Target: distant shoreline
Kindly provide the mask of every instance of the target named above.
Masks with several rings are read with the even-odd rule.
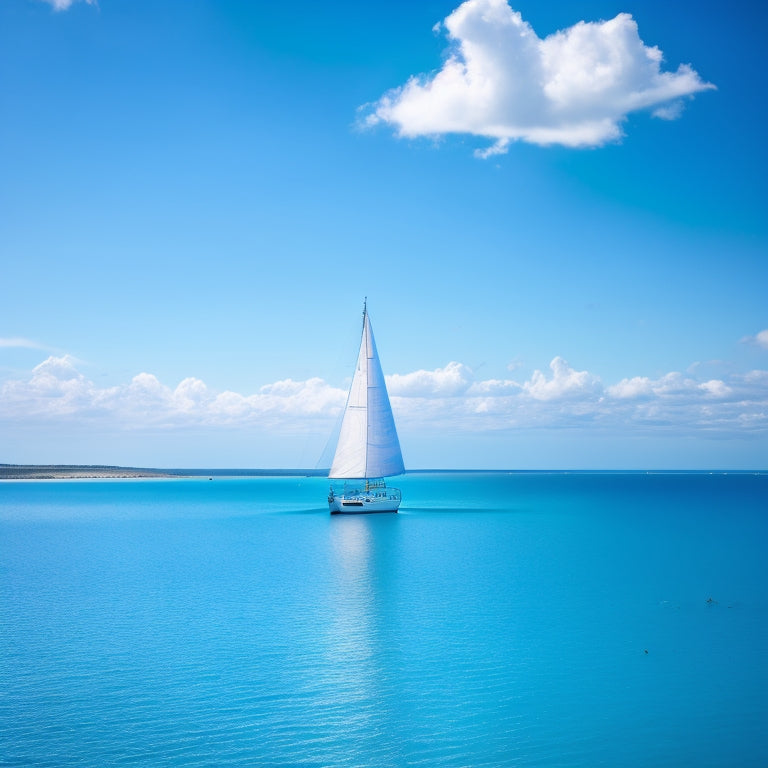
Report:
[[[174,477],[178,475],[162,470],[112,466],[90,465],[12,465],[0,464],[0,479],[85,479]]]
[[[73,479],[115,479],[148,478],[218,477],[261,476],[327,476],[327,470],[301,469],[226,469],[186,468],[172,469],[127,467],[104,465],[24,465],[0,464],[0,480],[50,480]]]

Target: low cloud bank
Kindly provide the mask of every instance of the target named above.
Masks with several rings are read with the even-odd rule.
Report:
[[[690,434],[711,434],[717,436],[746,436],[768,431],[768,371],[757,370],[720,379],[702,379],[672,371],[657,378],[635,375],[606,386],[597,374],[577,370],[561,357],[553,358],[548,371],[536,370],[525,382],[508,379],[477,379],[470,367],[456,361],[431,371],[423,370],[387,377],[391,398],[401,430],[418,429],[436,433],[445,428],[475,432],[534,428],[567,429],[583,427]],[[202,380],[189,376],[172,388],[150,373],[140,373],[125,384],[101,389],[77,369],[74,358],[51,356],[32,370],[27,378],[6,381],[0,388],[0,420],[14,424],[72,421],[113,430],[170,430],[201,426],[215,428],[238,426],[285,434],[328,430],[345,403],[346,391],[315,377],[302,381],[287,379],[262,386],[255,394],[211,391]]]
[[[346,395],[342,390],[331,387],[318,378],[298,382],[288,379],[264,386],[256,394],[244,395],[232,391],[214,392],[201,380],[193,377],[184,378],[174,389],[162,383],[152,374],[144,372],[134,376],[128,384],[100,389],[75,367],[73,358],[66,355],[62,357],[52,356],[34,368],[28,379],[7,381],[1,388],[0,418],[7,420],[62,419],[71,418],[107,422],[124,429],[143,428],[168,428],[197,425],[224,426],[236,424],[288,425],[291,420],[317,416],[326,417],[343,406]]]

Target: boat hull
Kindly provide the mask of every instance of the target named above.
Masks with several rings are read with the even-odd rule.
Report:
[[[345,501],[342,497],[338,497],[329,503],[330,514],[348,514],[397,513],[399,508],[400,501],[379,500],[365,501]]]
[[[328,498],[330,514],[359,514],[382,513],[396,513],[400,507],[401,497],[400,489],[386,488],[383,482],[368,484],[365,490],[357,489],[353,490],[346,488],[345,492],[337,494],[331,489]]]

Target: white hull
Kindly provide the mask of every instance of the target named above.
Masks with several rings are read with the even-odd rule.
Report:
[[[385,487],[381,484],[364,491],[347,491],[337,496],[332,489],[328,496],[329,507],[331,514],[359,514],[397,512],[401,501],[401,494],[399,489]]]

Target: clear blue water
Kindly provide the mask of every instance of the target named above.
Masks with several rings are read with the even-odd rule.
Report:
[[[320,478],[274,478],[5,482],[0,486],[0,765],[5,766],[625,766],[768,766],[768,474],[410,474],[399,481],[405,499],[400,515],[330,517],[324,502],[328,482]]]

